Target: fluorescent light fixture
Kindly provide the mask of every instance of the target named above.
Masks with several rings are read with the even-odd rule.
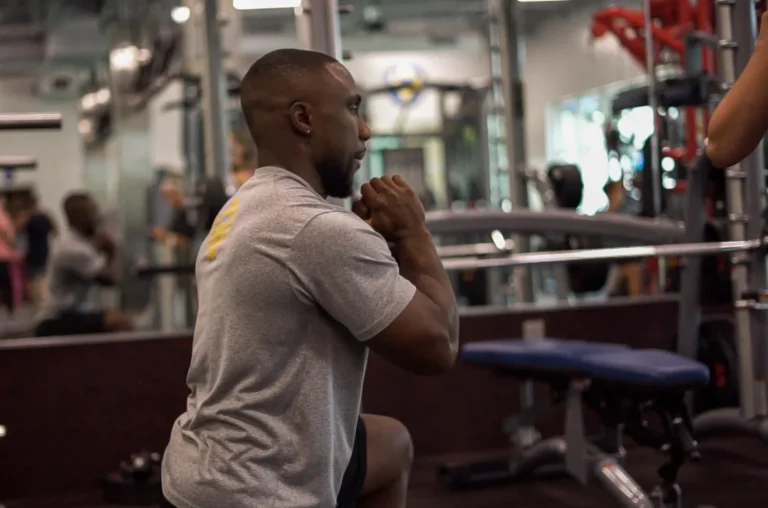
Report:
[[[182,24],[188,21],[191,15],[190,8],[185,6],[177,6],[172,9],[171,13],[171,17],[174,22],[178,24]]]
[[[241,10],[271,9],[294,8],[301,7],[301,0],[233,0],[234,9]]]
[[[125,45],[113,49],[110,53],[110,66],[112,70],[119,71],[132,71],[137,69],[139,65],[139,48],[133,45]]]

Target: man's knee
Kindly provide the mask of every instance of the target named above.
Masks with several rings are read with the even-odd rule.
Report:
[[[396,448],[400,457],[401,466],[405,468],[406,467],[409,473],[414,459],[414,451],[413,442],[410,433],[404,424],[394,419],[390,419],[394,422],[393,437],[393,444]]]
[[[119,312],[108,312],[104,318],[104,330],[109,333],[114,332],[130,331],[134,329],[132,323],[128,316]]]
[[[363,415],[368,439],[368,448],[370,452],[376,454],[380,454],[384,457],[378,457],[379,461],[385,457],[391,461],[390,467],[394,466],[401,470],[409,472],[414,458],[414,448],[410,433],[403,423],[391,417],[372,415]]]

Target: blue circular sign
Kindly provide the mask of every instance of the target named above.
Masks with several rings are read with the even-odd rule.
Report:
[[[400,63],[389,68],[385,73],[384,79],[387,87],[391,87],[390,94],[398,104],[405,105],[415,102],[419,97],[424,87],[425,81],[425,74],[422,69],[414,65],[406,63]]]

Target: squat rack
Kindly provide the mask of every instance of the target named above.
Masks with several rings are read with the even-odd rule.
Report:
[[[768,324],[762,299],[766,294],[766,260],[767,230],[764,218],[766,186],[763,150],[759,145],[737,165],[726,169],[729,242],[704,243],[705,211],[705,189],[710,173],[724,169],[711,166],[706,157],[699,156],[690,171],[687,190],[686,221],[682,237],[675,239],[673,234],[660,241],[677,245],[655,245],[614,249],[598,249],[563,252],[520,253],[491,259],[450,259],[443,263],[450,270],[608,260],[679,255],[684,257],[678,320],[678,353],[696,359],[701,315],[700,295],[701,255],[717,253],[730,253],[733,267],[731,277],[735,303],[734,310],[736,341],[739,363],[740,407],[715,410],[700,415],[694,423],[699,437],[721,431],[732,431],[754,435],[768,442],[768,400],[765,381],[768,374]],[[606,214],[602,217],[574,217],[565,212],[548,211],[522,219],[525,214],[519,210],[512,214],[497,212],[468,212],[458,215],[442,212],[428,214],[428,225],[434,234],[446,234],[476,230],[494,230],[535,233],[545,231],[628,238],[617,229],[617,218]],[[727,92],[744,69],[754,50],[757,34],[758,1],[716,0],[719,69],[723,92]],[[632,218],[626,218],[637,228],[659,226]],[[659,6],[663,0],[645,0]]]

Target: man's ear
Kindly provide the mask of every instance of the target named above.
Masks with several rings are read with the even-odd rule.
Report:
[[[296,133],[303,136],[308,136],[311,132],[312,128],[311,121],[311,108],[308,104],[301,102],[294,102],[289,109],[289,117],[291,126]]]

